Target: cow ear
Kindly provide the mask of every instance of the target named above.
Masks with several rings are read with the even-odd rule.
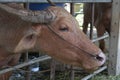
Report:
[[[29,50],[27,49],[33,48],[36,42],[38,37],[39,37],[41,30],[41,26],[36,26],[38,27],[32,27],[32,29],[28,30],[25,34],[25,35],[20,41],[16,47],[14,51],[15,53],[25,50]]]

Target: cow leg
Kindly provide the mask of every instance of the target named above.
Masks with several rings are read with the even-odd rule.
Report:
[[[83,24],[82,28],[83,26],[83,31],[86,35],[87,34],[88,26],[89,22],[86,22],[86,20],[84,20]]]
[[[2,48],[0,46],[0,68],[4,68],[4,65],[5,67],[10,59],[10,57],[8,56],[10,56],[8,52]],[[0,80],[9,80],[9,76],[8,78],[9,74],[12,74],[8,72],[0,75]]]
[[[97,35],[99,37],[103,36],[105,32],[105,26],[101,23],[103,22],[99,21],[97,22],[96,23]],[[99,41],[99,45],[100,49],[104,52],[106,52],[105,43],[104,39],[100,40]]]
[[[90,23],[91,23],[92,17],[92,4],[85,3],[83,9],[84,16],[83,23],[83,27],[82,25],[83,29],[83,31],[86,35],[87,32],[89,22]]]
[[[9,62],[8,64],[9,66],[13,66],[17,64],[20,58],[21,54],[15,54]]]
[[[15,66],[19,61],[21,54],[15,54],[11,60],[8,64],[8,66]],[[5,80],[8,80],[9,79],[13,72],[14,71],[11,71],[7,73],[7,75],[8,79]]]
[[[21,55],[22,54],[14,54],[16,55],[12,56],[11,60],[9,61],[7,65],[9,66],[13,66],[17,64]],[[9,80],[10,76],[11,76],[13,71],[11,71],[6,73],[5,73],[1,75],[0,76],[0,80]]]
[[[8,72],[6,73],[5,73],[1,75],[0,76],[0,80],[9,80],[10,75],[11,77],[12,72]]]

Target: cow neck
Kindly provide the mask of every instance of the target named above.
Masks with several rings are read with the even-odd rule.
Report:
[[[68,41],[61,36],[56,32],[54,31],[51,24],[46,24],[49,30],[53,32],[51,33],[53,33],[61,39],[68,43],[69,44],[80,50],[84,52],[92,57],[97,57],[97,55],[94,55],[82,49]]]

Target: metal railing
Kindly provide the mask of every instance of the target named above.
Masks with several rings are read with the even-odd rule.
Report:
[[[52,0],[53,2],[58,3],[79,3],[92,2],[92,3],[95,2],[112,2],[112,0]],[[0,2],[4,3],[2,2],[6,3],[7,2],[14,2],[18,3],[22,2],[23,3],[27,2],[34,3],[46,3],[48,1],[44,0],[0,0]]]

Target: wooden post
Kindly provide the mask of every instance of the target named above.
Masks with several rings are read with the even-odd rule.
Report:
[[[113,4],[112,11],[112,21],[111,25],[110,40],[110,44],[109,42],[110,46],[110,50],[109,53],[110,51],[109,55],[108,70],[109,75],[119,75],[120,73],[120,0],[113,0],[112,6]]]

